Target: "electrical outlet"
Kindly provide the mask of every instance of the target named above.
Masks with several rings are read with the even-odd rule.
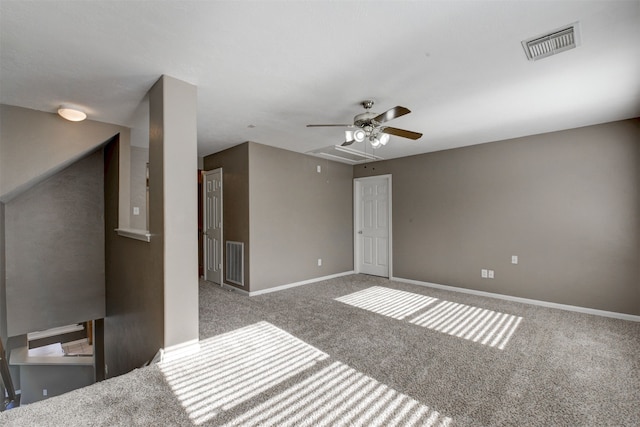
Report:
[[[133,207],[133,215],[139,215],[140,213],[140,208],[138,207]]]
[[[488,270],[488,278],[493,279],[495,275],[494,274],[494,270]]]
[[[48,395],[48,391],[47,389],[43,389],[42,392],[43,396],[47,396]]]
[[[319,266],[322,266],[322,260],[320,257],[317,262],[318,267]]]
[[[511,263],[514,264],[518,264],[518,256],[516,255],[512,255],[511,259]]]
[[[481,272],[481,277],[483,278],[487,278],[488,276],[488,270],[486,269],[482,269]]]

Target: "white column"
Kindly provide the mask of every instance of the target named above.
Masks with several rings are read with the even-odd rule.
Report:
[[[197,184],[197,92],[195,86],[167,76],[162,76],[149,92],[150,100],[150,230],[153,242],[163,244],[164,282],[164,349],[183,348],[197,344],[199,328],[198,319]]]

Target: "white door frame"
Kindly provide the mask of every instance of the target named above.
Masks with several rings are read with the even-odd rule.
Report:
[[[224,229],[223,202],[224,191],[223,176],[223,172],[222,168],[218,168],[202,172],[203,177],[202,194],[203,201],[202,205],[203,213],[202,211],[203,219],[203,234],[206,234],[207,224],[207,206],[206,199],[207,195],[206,180],[206,175],[220,172],[221,189],[220,208],[220,218],[221,222],[220,233],[220,252],[221,256],[220,275],[220,285],[222,285],[224,281],[224,237],[223,239]],[[206,235],[203,235],[202,243],[203,247],[202,255],[203,257],[203,274],[206,281],[207,275],[207,244]]]
[[[354,178],[353,196],[354,204],[354,228],[353,232],[354,264],[354,269],[355,273],[360,273],[359,262],[361,250],[360,246],[359,231],[361,227],[360,221],[362,208],[359,195],[362,182],[367,180],[385,178],[387,179],[388,189],[388,267],[388,277],[390,280],[393,276],[393,258],[392,211],[392,175],[389,174],[358,178]]]

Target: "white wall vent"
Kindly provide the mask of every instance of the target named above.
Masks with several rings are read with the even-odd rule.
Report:
[[[243,260],[244,248],[244,243],[242,242],[226,241],[226,266],[225,273],[227,282],[239,285],[244,287],[244,264]]]
[[[527,57],[530,61],[534,61],[540,59],[574,48],[580,45],[581,39],[579,22],[574,23],[555,30],[551,32],[528,39],[521,42]]]

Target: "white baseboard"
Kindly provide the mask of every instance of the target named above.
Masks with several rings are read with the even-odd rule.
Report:
[[[331,279],[345,276],[354,274],[354,271],[349,271],[326,276],[315,278],[293,283],[283,285],[261,290],[250,292],[247,293],[251,296],[255,296],[283,290],[295,287],[301,286],[318,282]]]
[[[494,293],[463,288],[444,285],[396,277],[392,277],[390,280],[434,288],[450,291],[463,293],[487,297],[522,303],[550,308],[601,316],[637,322],[640,322],[640,316],[623,313],[613,312],[602,310],[570,305],[537,300]]]
[[[167,362],[175,360],[179,358],[194,354],[200,351],[200,345],[198,339],[194,339],[189,341],[172,346],[160,349],[160,362]]]

